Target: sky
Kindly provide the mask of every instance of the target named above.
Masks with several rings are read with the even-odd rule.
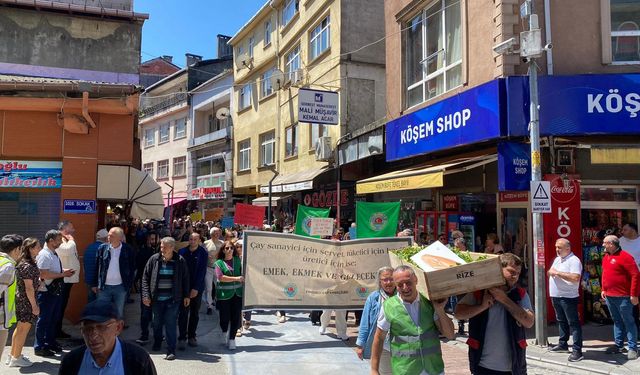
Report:
[[[143,28],[142,45],[142,62],[165,54],[173,57],[173,63],[181,67],[185,66],[185,53],[200,55],[205,59],[217,58],[217,35],[222,34],[232,36],[265,4],[267,0],[134,0],[134,11],[149,14],[149,19],[145,21]]]

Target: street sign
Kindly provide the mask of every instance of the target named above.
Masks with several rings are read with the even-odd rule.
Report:
[[[326,91],[305,89],[300,89],[298,93],[298,116],[299,122],[310,123],[314,123],[328,125],[337,125],[339,122],[339,96],[337,92]]]
[[[531,181],[531,200],[532,213],[552,213],[551,207],[550,181]]]
[[[92,214],[96,213],[96,200],[83,200],[69,199],[65,199],[63,205],[63,213],[80,214]]]

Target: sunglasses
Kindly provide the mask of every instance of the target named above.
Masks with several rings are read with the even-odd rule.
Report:
[[[234,249],[234,247],[232,246],[227,246],[223,248],[227,249]]]

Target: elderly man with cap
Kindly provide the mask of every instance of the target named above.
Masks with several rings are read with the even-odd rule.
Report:
[[[96,300],[87,304],[81,316],[81,333],[86,344],[67,353],[62,360],[58,373],[66,375],[75,374],[97,374],[156,375],[156,370],[154,364],[147,352],[139,346],[122,341],[118,338],[124,327],[124,323],[120,318],[118,310],[114,304],[105,300]]]

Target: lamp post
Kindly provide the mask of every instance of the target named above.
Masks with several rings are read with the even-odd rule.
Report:
[[[173,185],[171,185],[165,182],[165,185],[169,187],[171,189],[170,190],[167,194],[167,202],[169,209],[169,213],[168,218],[169,222],[168,224],[171,231],[172,233],[174,228],[173,227],[172,212],[173,196],[173,192],[174,188]]]

